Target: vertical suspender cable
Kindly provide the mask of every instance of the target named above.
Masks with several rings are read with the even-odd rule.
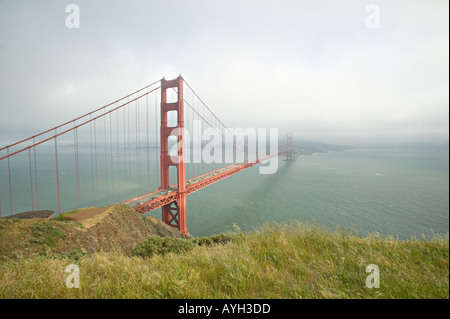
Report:
[[[54,137],[55,143],[55,160],[56,166],[55,164],[56,172],[57,191],[58,210],[58,214],[61,214],[60,195],[59,177],[58,160],[57,141],[57,137],[56,128],[55,130],[55,139]]]
[[[200,176],[200,172],[201,158],[201,148],[202,144],[201,135],[200,133],[199,136],[200,138],[197,146],[199,146],[196,151],[198,155],[197,156],[197,161],[198,159],[197,166],[197,176]],[[197,120],[199,124],[200,129],[200,131],[202,127],[202,123],[200,120],[200,116],[201,115],[197,114]]]
[[[138,196],[142,195],[141,194],[141,189],[140,162],[140,141],[139,136],[140,132],[139,125],[139,100],[136,100],[136,113],[135,111],[136,117],[136,157],[137,174],[138,192]]]
[[[97,138],[96,129],[96,120],[94,120],[94,149],[95,167],[95,171],[96,189],[96,206],[99,206],[99,201],[98,184],[98,170],[97,151],[97,141],[96,136]]]
[[[127,105],[128,111],[128,141],[127,145],[128,151],[128,165],[129,173],[128,175],[131,180],[132,173],[131,170],[131,143],[130,124],[130,108],[131,108],[128,103]],[[132,190],[130,186],[129,188],[129,197],[131,200],[132,196]]]
[[[79,170],[79,166],[78,147],[78,130],[79,129],[75,128],[74,133],[74,143],[75,163],[75,168],[76,182],[77,202],[77,207],[79,208],[81,207],[80,192],[80,187]],[[75,126],[75,121],[74,124]]]
[[[81,207],[81,203],[80,180],[80,176],[79,157],[79,151],[78,128],[76,131],[76,162],[77,170],[76,174],[77,184],[77,203],[79,208]]]
[[[126,131],[126,111],[124,106],[123,111],[123,117],[124,121],[123,123],[124,133],[123,140],[124,154],[124,158],[125,176],[125,196],[127,200],[128,198],[128,189],[127,164],[127,160],[126,141],[126,136],[127,138]]]
[[[32,150],[28,149],[29,157],[29,164],[30,182],[30,190],[32,206],[32,211],[34,211],[34,206],[33,189],[32,171],[31,152],[31,151]]]
[[[192,136],[191,152],[192,158],[191,166],[192,164],[192,178],[196,177],[195,176],[195,160],[196,156],[195,153],[194,155],[196,142],[195,141],[196,137],[195,132],[195,126],[194,122],[195,118],[195,112],[190,108],[191,118]],[[191,93],[191,100],[190,102],[192,106],[193,100],[193,96]]]
[[[90,139],[90,150],[91,168],[91,182],[92,196],[92,200],[93,206],[97,206],[95,204],[95,196],[94,177],[94,170],[93,151],[93,147],[92,128],[92,122],[89,123]]]
[[[203,159],[201,160],[202,164],[201,167],[202,169],[201,173],[202,175],[205,174],[206,170],[206,164],[203,160]],[[202,111],[202,116],[204,120],[205,118],[205,109],[203,106]],[[206,122],[205,124],[207,124]],[[200,154],[201,156],[201,153]]]
[[[10,202],[11,216],[13,213],[13,208],[12,191],[11,175],[10,162],[10,157],[8,156],[8,170],[9,186]],[[9,146],[7,149],[7,155],[10,155],[9,154]]]
[[[149,146],[150,148],[149,141],[149,112],[148,97],[148,93],[146,96],[146,131],[147,151],[147,192],[150,193],[150,155]]]
[[[190,139],[188,140],[186,137],[188,136],[190,132],[189,123],[188,121],[189,117],[188,110],[185,109],[184,112],[184,120],[183,118],[184,124],[184,134],[185,138],[184,143],[185,151],[185,167],[186,181],[190,179],[189,170],[189,168],[190,158],[186,156],[186,151],[188,152],[187,154],[190,154],[189,147],[190,149]],[[185,94],[187,100],[187,90],[182,93]],[[180,97],[183,98],[184,101],[184,97]],[[189,141],[189,145],[187,142]]]
[[[34,159],[34,167],[35,179],[35,183],[36,201],[36,205],[38,211],[39,209],[39,204],[38,187],[37,172],[36,155],[36,147],[33,147]],[[33,144],[35,144],[35,138],[33,138]]]
[[[116,139],[117,145],[117,161],[118,179],[118,185],[119,191],[118,189],[119,197],[120,199],[121,197],[121,178],[120,169],[121,165],[120,163],[121,157],[120,157],[119,138],[119,111],[117,111],[116,114],[116,125],[117,141]],[[121,199],[120,200],[121,202]]]
[[[109,129],[110,145],[110,154],[111,172],[111,176],[112,182],[111,180],[112,190],[112,202],[115,203],[114,188],[114,175],[113,162],[113,158],[112,139],[112,113],[109,113],[109,119],[110,119],[109,123],[110,131]]]
[[[160,153],[159,149],[160,145],[160,141],[158,137],[158,116],[156,115],[160,114],[158,108],[158,90],[156,90],[155,95],[155,160],[157,176],[157,183],[156,188],[160,188],[160,175],[159,158],[158,154]]]
[[[107,151],[107,139],[106,120],[106,115],[103,116],[104,124],[104,148],[105,168],[105,177],[106,185],[103,187],[106,191],[106,201],[109,206],[110,201],[109,200],[109,191],[108,174],[108,170]],[[104,110],[104,115],[106,111],[107,110]]]

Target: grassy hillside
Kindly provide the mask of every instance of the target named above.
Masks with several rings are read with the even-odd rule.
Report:
[[[0,263],[0,298],[449,298],[449,236],[407,241],[373,236],[362,238],[338,231],[328,232],[317,227],[298,224],[294,226],[267,226],[257,232],[233,234],[211,238],[191,239],[150,237],[130,251],[93,252],[75,256],[50,253],[19,258],[8,258]],[[78,264],[80,271],[80,288],[66,288],[65,281],[68,274],[64,271],[70,263]],[[378,264],[380,272],[380,288],[367,288],[365,284],[368,274],[365,267],[370,264]],[[184,245],[177,245],[177,241],[184,241]]]
[[[10,258],[32,257],[32,256],[49,254],[58,255],[73,255],[103,251],[119,251],[125,254],[129,254],[136,244],[152,235],[175,237],[188,237],[153,217],[145,217],[124,205],[117,205],[103,208],[87,208],[65,213],[59,216],[55,220],[37,219],[0,219],[0,261]]]

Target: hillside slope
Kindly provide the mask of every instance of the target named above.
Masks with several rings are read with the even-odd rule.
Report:
[[[153,235],[181,238],[189,237],[151,216],[145,217],[125,205],[116,205],[102,208],[87,208],[64,214],[54,220],[38,219],[0,219],[0,260],[36,254],[57,253],[70,253],[75,251],[96,252],[109,252],[114,251],[129,255],[132,249],[140,242]]]
[[[404,241],[393,238],[383,238],[375,235],[364,238],[338,231],[330,232],[315,227],[300,224],[287,226],[267,226],[256,232],[230,234],[232,241],[195,246],[189,249],[140,256],[126,255],[121,252],[97,252],[72,258],[74,256],[49,254],[27,258],[8,259],[0,265],[0,298],[220,298],[393,298],[449,298],[449,245],[448,236],[440,236],[430,240],[425,239]],[[65,284],[68,277],[66,267],[74,262],[79,268],[80,289],[68,289]],[[369,274],[366,267],[373,264],[379,266],[379,288],[368,288],[366,284]],[[157,242],[163,242],[160,237],[154,236]],[[181,239],[165,238],[175,242]]]
[[[400,240],[396,238],[374,235],[364,238],[341,231],[329,232],[318,227],[299,224],[265,226],[260,231],[230,233],[225,236],[180,240],[185,236],[154,218],[145,217],[122,205],[102,208],[90,208],[64,214],[53,220],[32,219],[28,220],[9,219],[0,221],[0,298],[247,298],[449,298],[449,234],[427,239]],[[66,288],[67,266],[75,263],[80,269],[80,289]],[[367,288],[368,265],[379,266],[379,288]],[[165,238],[151,235],[170,236],[179,238]]]

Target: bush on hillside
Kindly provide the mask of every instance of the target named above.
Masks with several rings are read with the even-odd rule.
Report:
[[[152,236],[138,244],[131,252],[132,256],[151,257],[154,255],[162,255],[170,252],[179,253],[185,252],[190,250],[197,246],[210,246],[216,244],[224,244],[232,241],[232,235],[219,234],[211,236],[199,238],[189,239],[156,236]]]
[[[131,252],[132,256],[147,257],[151,257],[159,254],[163,255],[172,252],[179,253],[191,250],[197,245],[190,240],[189,240],[179,238],[152,236],[147,239],[139,243]]]
[[[232,241],[232,237],[233,236],[222,233],[221,234],[213,235],[208,237],[196,238],[192,239],[192,241],[196,244],[200,246],[207,245],[207,246],[215,244],[224,244]]]

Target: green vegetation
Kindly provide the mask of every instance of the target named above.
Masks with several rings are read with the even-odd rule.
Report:
[[[183,239],[179,238],[163,237],[157,236],[150,236],[148,239],[140,243],[132,250],[131,254],[132,256],[147,257],[151,257],[157,255],[162,255],[166,254],[170,252],[177,253],[185,252],[190,250],[194,248],[195,244],[190,240]]]
[[[75,249],[68,252],[61,252],[54,254],[55,258],[61,258],[59,257],[70,259],[74,261],[80,260],[83,256],[85,256],[89,255],[89,252],[79,249]]]
[[[0,219],[0,230],[3,229],[5,229],[12,224],[19,222],[20,222],[20,220],[16,218],[12,218],[8,219]]]
[[[210,246],[216,244],[224,244],[232,240],[232,235],[219,234],[211,236],[199,238],[187,239],[155,236],[151,236],[147,239],[139,243],[131,252],[131,256],[148,257],[152,257],[156,255],[163,255],[171,252],[178,253],[186,252],[193,249],[197,246],[203,246],[205,245]]]
[[[66,212],[60,215],[53,219],[55,221],[59,221],[68,223],[75,226],[79,228],[84,228],[84,226],[80,223],[76,221],[72,220],[70,216],[80,211],[78,210],[74,210],[72,211]]]
[[[200,246],[206,245],[209,246],[215,244],[224,244],[229,242],[232,241],[233,236],[225,234],[220,234],[214,235],[207,237],[197,238],[193,238],[192,241],[196,244]]]
[[[58,242],[57,241],[57,237],[65,239],[65,233],[59,229],[55,227],[48,221],[44,221],[42,222],[38,222],[28,225],[32,233],[32,237],[30,240],[31,243],[40,244],[44,244],[50,247],[56,247]]]
[[[70,220],[70,215],[72,215],[78,212],[78,210],[75,210],[71,211],[63,213],[55,218],[54,219],[54,220],[61,221],[70,221],[71,219]]]
[[[340,231],[328,232],[317,227],[299,224],[294,226],[269,225],[256,232],[223,235],[200,239],[166,239],[154,236],[137,245],[130,256],[120,252],[98,252],[92,253],[74,252],[75,257],[59,255],[48,255],[14,259],[10,257],[0,264],[0,298],[449,298],[449,236],[437,236],[431,239],[400,240],[392,237],[384,238],[375,235],[364,238]],[[80,267],[80,288],[67,289],[65,285],[66,267],[73,262]],[[378,264],[380,272],[380,288],[367,288],[365,284],[368,274],[365,268],[370,264]],[[167,248],[157,247],[157,242]]]

